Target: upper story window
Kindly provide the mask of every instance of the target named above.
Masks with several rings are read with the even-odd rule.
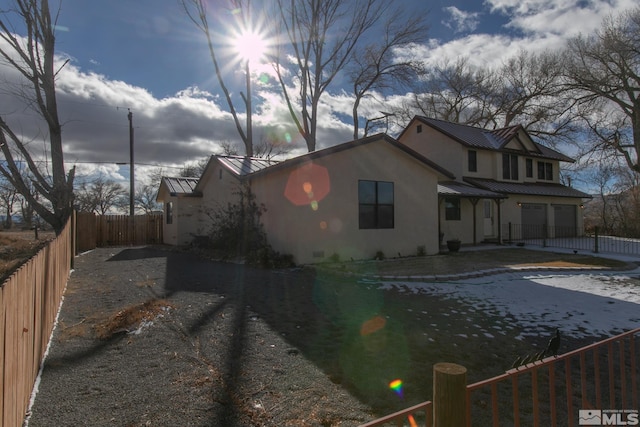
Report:
[[[418,124],[416,128],[417,132],[418,133],[422,133],[422,125],[420,124],[419,125]]]
[[[477,152],[474,150],[469,150],[468,153],[468,171],[471,172],[477,172]]]
[[[503,179],[512,180],[519,180],[518,167],[518,156],[514,154],[503,153],[502,157],[502,161]]]
[[[553,164],[549,162],[541,162],[539,161],[537,167],[538,165],[538,179],[545,180],[549,180],[549,181],[553,180]]]
[[[361,180],[358,183],[359,213],[359,229],[379,229],[394,228],[394,186],[393,182]]]
[[[529,178],[533,178],[533,159],[526,158],[526,177]]]

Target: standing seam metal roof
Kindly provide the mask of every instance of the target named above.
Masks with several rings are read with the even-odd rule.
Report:
[[[419,116],[419,120],[431,126],[448,135],[454,139],[465,145],[473,147],[494,150],[500,150],[504,148],[504,145],[514,138],[522,128],[521,124],[493,130],[486,130],[481,128],[465,125]],[[539,144],[532,140],[539,152],[524,152],[523,155],[534,157],[543,157],[561,161],[574,162],[574,160],[552,149]]]
[[[166,185],[170,194],[175,195],[180,195],[193,194],[196,186],[200,178],[176,177],[163,177],[162,179]]]

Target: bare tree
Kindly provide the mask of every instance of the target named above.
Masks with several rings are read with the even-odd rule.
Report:
[[[354,127],[353,138],[359,139],[359,109],[361,101],[375,91],[393,90],[403,85],[407,85],[414,81],[422,69],[422,63],[414,59],[397,59],[396,50],[414,43],[422,42],[426,37],[427,29],[422,16],[407,17],[398,10],[386,16],[383,34],[374,41],[363,48],[354,50],[352,60],[349,67],[355,98],[352,110],[352,115]],[[391,114],[382,111],[382,116],[386,121]],[[367,136],[367,126],[362,136]]]
[[[6,65],[16,70],[23,79],[23,85],[18,90],[21,98],[27,106],[34,109],[46,124],[48,141],[46,153],[37,153],[33,151],[33,145],[19,132],[14,131],[4,116],[0,114],[0,149],[5,159],[0,164],[0,172],[27,201],[44,220],[52,226],[57,233],[62,231],[72,211],[73,187],[75,168],[66,173],[63,160],[62,128],[58,115],[55,86],[55,80],[59,69],[55,69],[55,38],[54,31],[56,20],[51,18],[48,0],[13,0],[13,7],[0,11],[0,38],[3,43],[0,47],[0,57]],[[46,164],[52,167],[50,171],[40,170],[37,156],[46,157]],[[19,163],[26,162],[32,182],[26,182]],[[24,37],[18,35],[17,27],[24,30]],[[30,190],[32,184],[36,193]],[[35,193],[39,194],[43,199],[38,198]]]
[[[571,40],[565,54],[567,58],[565,70],[568,88],[575,91],[575,96],[584,112],[583,117],[589,128],[599,139],[599,143],[594,146],[593,150],[601,150],[621,157],[630,170],[640,172],[639,156],[640,150],[640,7],[636,7],[621,14],[616,17],[610,16],[604,20],[602,26],[593,36],[579,36]]]
[[[12,217],[15,203],[18,201],[18,194],[14,187],[5,181],[6,182],[0,182],[0,205],[4,210],[6,215],[2,225],[6,229],[10,229],[13,225],[13,219]]]
[[[157,186],[149,185],[148,184],[141,187],[135,194],[134,199],[137,207],[141,209],[145,214],[150,214],[156,211],[161,210],[161,205],[156,202]]]
[[[320,100],[338,74],[344,70],[362,36],[374,27],[388,9],[387,2],[380,0],[277,0],[277,8],[281,21],[279,27],[282,31],[277,42],[282,49],[276,56],[275,69],[290,115],[307,146],[308,151],[315,151]]]
[[[113,209],[122,209],[128,205],[128,193],[122,185],[101,176],[89,183],[83,183],[76,192],[76,205],[79,211],[88,212],[94,212],[101,215],[107,214]]]
[[[426,71],[423,82],[414,94],[415,108],[427,117],[435,118],[457,123],[480,126],[487,123],[492,113],[489,113],[491,100],[495,91],[494,82],[490,73],[483,69],[471,65],[468,58],[462,57],[453,62],[448,59]]]
[[[242,101],[244,105],[246,123],[242,124],[239,113],[230,91],[225,82],[225,77],[220,64],[221,56],[220,50],[223,50],[209,23],[209,11],[206,0],[179,0],[188,16],[203,33],[206,38],[210,55],[218,82],[224,95],[238,133],[245,147],[246,156],[253,156],[252,104],[248,60],[246,64],[246,76],[247,94],[241,93]],[[216,5],[216,9],[210,12],[221,14],[234,20],[241,31],[253,28],[251,17],[251,0],[228,0],[225,7]],[[238,12],[232,15],[231,11]]]

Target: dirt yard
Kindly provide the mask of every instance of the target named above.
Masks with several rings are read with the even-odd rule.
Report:
[[[352,269],[375,274],[398,269],[401,263],[419,263],[415,271],[440,271],[473,271],[514,264],[554,262],[547,253],[522,250],[507,256],[508,249],[483,253],[343,265],[324,269],[258,270],[235,264],[214,262],[191,254],[159,248],[103,248],[77,257],[30,419],[29,427],[90,425],[155,426],[354,426],[430,398],[432,365],[443,360],[462,364],[469,369],[469,382],[503,373],[517,356],[545,343],[552,329],[539,331],[541,337],[526,342],[515,338],[520,332],[517,323],[480,307],[461,316],[450,315],[459,311],[461,302],[428,295],[419,296],[386,290],[343,273]],[[470,339],[469,326],[504,331],[490,339]],[[561,261],[580,265],[604,263],[592,257],[582,258],[567,255]],[[389,381],[403,377],[405,390],[401,399],[389,389]],[[585,343],[567,339],[564,348],[576,348]],[[447,327],[436,331],[428,324],[443,321]]]
[[[36,240],[35,233],[32,229],[28,231],[0,231],[0,284],[8,277],[21,265],[34,255],[49,241],[55,237],[55,233],[51,232],[44,232],[40,231]]]

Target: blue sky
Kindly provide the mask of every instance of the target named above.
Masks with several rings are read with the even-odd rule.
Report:
[[[100,172],[114,179],[127,179],[127,169],[114,163],[128,161],[128,108],[134,113],[137,177],[142,181],[152,165],[164,165],[166,174],[177,173],[177,167],[219,151],[219,143],[239,141],[225,103],[221,100],[203,36],[185,14],[177,0],[62,0],[57,30],[57,52],[61,60],[71,59],[60,74],[57,85],[61,117],[65,124],[64,132],[67,166],[77,163],[80,175]],[[413,51],[427,63],[467,56],[473,63],[494,67],[521,49],[538,51],[561,48],[566,39],[579,33],[589,33],[598,28],[604,16],[636,6],[635,0],[399,0],[410,13],[424,15],[429,28],[428,38]],[[323,115],[319,123],[319,147],[328,146],[347,141],[352,137],[351,125],[342,120],[350,111],[350,96],[335,87],[323,99]],[[257,125],[279,123],[284,128],[288,119],[281,101],[273,91],[257,87],[254,94],[259,112],[254,119]],[[14,101],[5,96],[0,98],[0,112],[13,111],[11,119],[27,134],[39,138],[32,113],[14,107]],[[383,105],[402,102],[407,94],[399,93],[379,99],[379,104],[364,105],[362,110],[376,116]],[[12,72],[0,69],[10,80]],[[221,4],[223,0],[211,0],[212,5]],[[53,7],[60,0],[50,0]]]

